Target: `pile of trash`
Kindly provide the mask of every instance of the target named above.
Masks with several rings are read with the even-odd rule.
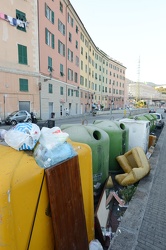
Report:
[[[67,141],[69,136],[66,132],[62,132],[60,128],[56,127],[50,128],[44,127],[40,130],[39,126],[35,124],[31,123],[20,123],[8,130],[0,129],[0,140],[6,142],[6,144],[16,150],[20,151],[24,150],[25,151],[33,150],[33,154],[36,161],[39,166],[43,168],[47,168],[58,163],[70,158],[74,157],[77,153],[73,148]]]

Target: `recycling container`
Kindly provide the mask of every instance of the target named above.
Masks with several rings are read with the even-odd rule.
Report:
[[[136,120],[140,120],[149,121],[150,123],[150,132],[154,131],[153,130],[153,124],[152,120],[150,120],[146,117],[143,115],[137,115],[137,117],[136,115],[134,119]]]
[[[45,172],[46,170],[38,165],[34,159],[32,151],[18,151],[8,146],[0,144],[0,212],[1,210],[0,219],[0,245],[5,250],[18,249],[16,250],[29,249],[33,250],[40,249],[55,249],[55,244],[54,233],[50,207],[50,202],[48,194],[47,181]],[[92,155],[91,148],[85,144],[75,144],[71,142],[74,148],[78,148],[76,151],[79,159],[80,179],[81,187],[83,195],[83,201],[86,224],[86,228],[89,242],[94,238],[94,221],[93,190],[92,167]],[[68,188],[68,181],[64,181],[63,184],[64,190]],[[60,199],[64,199],[61,192],[57,191],[57,195],[60,194]],[[63,210],[60,210],[60,214],[57,215],[63,218]],[[70,172],[69,170],[68,178],[73,181],[73,177],[70,176]],[[61,181],[63,181],[63,172],[62,171]],[[62,232],[62,236],[66,234],[66,232]],[[70,209],[70,206],[63,209]],[[75,226],[71,224],[72,227]]]
[[[89,145],[92,151],[92,157],[93,179],[93,187],[94,199],[95,207],[97,203],[103,188],[105,182],[108,177],[109,173],[109,137],[107,133],[103,130],[93,125],[94,124],[88,125],[71,124],[61,125],[61,130],[68,133],[69,137],[72,141],[84,143]]]
[[[150,121],[141,120],[137,120],[125,118],[124,119],[120,119],[119,122],[124,124],[127,129],[128,127],[129,131],[129,150],[130,150],[135,147],[140,146],[144,151],[146,153],[148,149],[149,140],[150,128]]]
[[[144,114],[145,117],[149,120],[152,125],[151,126],[151,131],[154,131],[156,127],[156,119],[153,115],[149,114]]]
[[[129,135],[129,131],[124,124],[118,121],[106,120],[95,120],[93,124],[97,127],[104,130],[109,136],[109,172],[112,173],[116,173],[121,171],[121,169],[116,159],[116,157],[127,152],[128,151]]]

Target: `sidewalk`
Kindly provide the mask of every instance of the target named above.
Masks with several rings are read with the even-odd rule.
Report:
[[[109,248],[109,250],[166,250],[166,125],[162,131],[159,138],[154,151],[150,159],[151,170],[149,175],[144,178],[140,181],[135,194],[130,202],[129,206],[126,211],[118,228]]]

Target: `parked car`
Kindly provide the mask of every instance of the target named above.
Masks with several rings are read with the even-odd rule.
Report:
[[[166,113],[166,109],[164,109],[164,113]]]
[[[2,124],[2,120],[0,116],[0,126]]]
[[[164,122],[164,118],[162,114],[158,113],[154,113],[154,114],[157,118],[157,120],[156,127],[159,128],[163,128],[165,123]]]
[[[151,109],[150,108],[149,113],[156,113],[156,110],[155,109]]]
[[[20,122],[32,122],[31,118],[31,114],[25,110],[21,110],[19,111],[15,111],[8,116],[7,117],[5,120],[5,124],[14,125],[15,125]]]

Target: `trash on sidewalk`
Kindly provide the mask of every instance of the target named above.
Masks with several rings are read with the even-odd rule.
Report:
[[[120,206],[124,206],[125,205],[125,201],[123,199],[119,198],[119,196],[115,193],[117,192],[110,192],[110,193],[107,198],[106,203],[106,208],[113,197],[116,199]]]
[[[103,248],[100,242],[96,239],[92,240],[89,244],[89,250],[103,250]]]
[[[127,186],[133,184],[137,182],[144,177],[150,172],[150,165],[145,153],[141,147],[137,147],[133,148],[124,154],[117,157],[116,158],[124,172],[123,174],[119,174],[115,176],[115,180],[121,185],[123,186]]]
[[[147,159],[151,159],[150,158],[154,151],[154,146],[151,146],[148,150],[148,152],[146,154]]]

